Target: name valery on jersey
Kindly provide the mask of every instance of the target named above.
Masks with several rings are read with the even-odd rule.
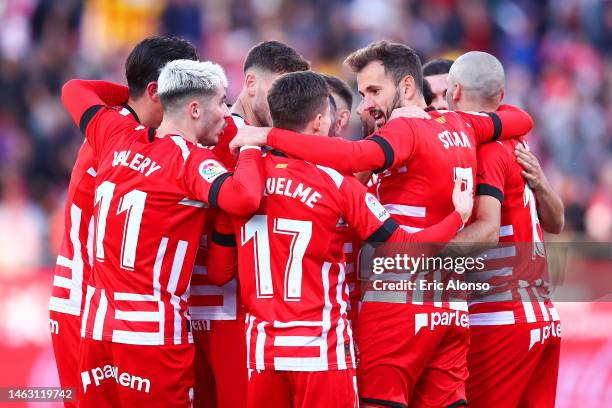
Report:
[[[115,151],[112,166],[114,167],[120,165],[142,173],[147,177],[162,167],[159,164],[153,160],[141,154],[137,153],[130,157],[132,152],[129,150],[124,151]]]

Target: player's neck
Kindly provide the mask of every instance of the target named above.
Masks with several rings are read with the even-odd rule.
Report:
[[[243,90],[236,101],[233,105],[231,109],[231,113],[236,114],[243,118],[248,124],[254,126],[259,127],[263,126],[257,118],[253,110],[250,102],[248,96],[244,90]]]
[[[416,106],[420,108],[424,109],[428,106],[427,105],[422,95],[418,95],[411,99],[407,100],[405,100],[403,106]]]
[[[164,137],[170,135],[176,135],[180,136],[186,140],[194,143],[198,143],[197,139],[193,133],[185,130],[185,126],[170,119],[164,119],[158,128],[156,133],[160,137]]]
[[[457,109],[462,111],[473,112],[493,112],[497,110],[498,106],[497,104],[484,103],[481,101],[476,101],[464,100],[457,105]]]
[[[151,111],[150,107],[143,97],[136,99],[130,96],[126,104],[135,112],[140,123],[145,126],[154,127],[156,123],[153,123]]]

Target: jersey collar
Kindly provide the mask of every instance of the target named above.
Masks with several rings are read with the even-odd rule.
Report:
[[[278,150],[274,149],[273,149],[269,151],[269,153],[275,156],[278,156],[288,158],[288,156],[284,153]]]
[[[130,112],[130,113],[138,123],[141,123],[139,118],[137,114],[133,108],[127,104],[123,104],[122,106]]]

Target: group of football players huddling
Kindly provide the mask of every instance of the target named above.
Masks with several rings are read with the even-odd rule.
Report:
[[[355,74],[360,100],[357,111],[363,131],[357,141],[348,137],[354,91],[342,79],[312,71],[309,62],[294,49],[276,40],[256,44],[245,57],[243,89],[230,108],[226,101],[227,77],[221,65],[200,59],[193,45],[179,38],[157,36],[144,39],[130,53],[125,64],[127,86],[99,80],[69,80],[62,89],[61,101],[85,138],[72,171],[65,209],[65,232],[54,275],[50,309],[52,339],[61,385],[75,388],[77,397],[65,406],[102,407],[306,407],[554,407],[561,335],[559,317],[549,297],[542,230],[558,234],[563,228],[563,206],[524,139],[534,123],[526,111],[501,103],[504,93],[504,69],[499,61],[489,53],[470,51],[454,61],[434,60],[422,66],[417,52],[403,44],[378,40],[350,54],[343,63]],[[358,253],[366,245],[389,257],[395,249],[421,248],[438,243],[422,251],[484,255],[486,268],[462,274],[467,282],[485,282],[490,289],[461,298],[403,290],[377,290],[357,272],[372,269]],[[418,270],[408,278],[434,281],[453,271]],[[382,276],[392,281],[397,272]]]

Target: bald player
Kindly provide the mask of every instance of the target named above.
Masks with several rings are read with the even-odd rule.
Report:
[[[474,282],[489,282],[491,290],[474,298],[469,308],[470,318],[470,347],[468,355],[468,369],[470,374],[466,384],[467,398],[471,407],[493,407],[504,401],[505,406],[554,407],[560,348],[560,326],[559,317],[550,299],[546,281],[546,258],[542,230],[558,234],[563,228],[563,204],[540,171],[537,183],[532,176],[538,161],[529,151],[525,137],[479,145],[477,153],[476,198],[473,222],[461,231],[452,241],[469,245],[473,243],[502,244],[496,252],[505,253],[504,257],[486,262],[484,270],[469,272],[465,279]],[[493,111],[497,109],[504,95],[504,69],[496,57],[483,52],[469,52],[460,57],[451,67],[448,80],[447,100],[451,109],[471,111]]]
[[[447,88],[447,80],[449,71],[453,62],[453,61],[446,59],[434,59],[423,65],[423,75],[430,87],[432,101],[428,104],[438,109],[447,110],[449,109],[445,96]]]

